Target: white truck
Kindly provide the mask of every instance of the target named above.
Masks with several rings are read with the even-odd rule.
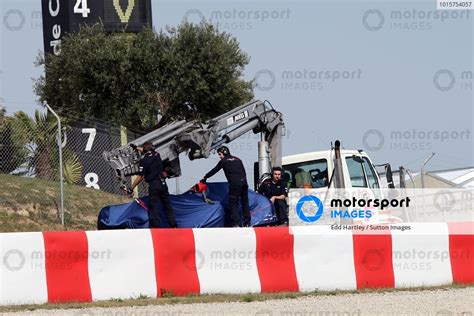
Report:
[[[381,178],[370,158],[363,150],[346,150],[340,148],[340,142],[336,141],[334,147],[329,150],[312,152],[282,157],[283,178],[288,184],[289,193],[288,202],[294,208],[290,208],[290,222],[296,222],[294,206],[302,195],[312,194],[325,197],[329,194],[342,194],[362,196],[367,199],[381,198],[388,194],[386,189],[394,188],[390,164],[378,165],[384,167],[387,180],[388,187],[383,188]],[[400,218],[389,211],[375,210],[372,218],[358,222],[365,224],[372,223],[392,223],[401,222]],[[327,217],[319,223],[331,223],[331,219]],[[326,200],[325,208],[329,208],[329,204]]]

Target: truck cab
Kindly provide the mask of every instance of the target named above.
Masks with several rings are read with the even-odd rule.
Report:
[[[338,153],[340,160],[336,160],[336,150],[318,151],[282,157],[283,177],[287,183],[289,191],[288,200],[290,207],[290,225],[298,225],[302,224],[295,214],[294,206],[303,195],[317,195],[327,197],[329,192],[343,192],[350,195],[356,195],[367,199],[382,198],[387,191],[382,189],[379,175],[369,156],[363,150],[350,150],[340,149]],[[388,211],[373,210],[373,216],[369,219],[354,220],[353,223],[364,224],[402,222],[399,218],[394,216]],[[318,224],[332,224],[337,223],[326,214],[319,219]],[[387,182],[391,184],[391,171],[387,171]],[[329,201],[324,198],[325,209],[330,207]],[[344,189],[334,191],[328,189]],[[342,170],[338,176],[338,169]]]
[[[284,173],[283,177],[288,184],[289,189],[307,188],[310,189],[327,189],[334,169],[334,151],[329,150],[325,151],[318,151],[282,157],[282,162]],[[344,180],[345,188],[367,188],[377,191],[380,187],[380,178],[372,162],[367,154],[361,150],[341,150],[342,171]]]
[[[332,150],[311,152],[282,157],[283,177],[288,186],[289,192],[288,200],[290,204],[294,206],[303,195],[312,194],[323,196],[327,196],[329,189],[342,189],[347,193],[355,194],[360,197],[368,199],[373,198],[382,198],[387,191],[382,188],[379,174],[376,169],[369,156],[363,150],[349,150],[339,149],[338,155],[340,164],[336,168],[336,150]],[[369,223],[385,223],[402,222],[399,218],[392,215],[390,211],[373,210],[373,215],[370,219],[358,220],[354,220],[354,223],[368,224]],[[388,164],[383,164],[386,168],[387,182],[391,189],[392,177],[390,168]],[[317,223],[326,224],[333,224],[335,219],[331,219],[327,214]],[[296,210],[290,210],[290,224],[295,225],[293,223],[302,224],[294,215]],[[343,179],[338,181],[340,185],[335,185],[336,178]],[[325,198],[325,207],[329,207],[328,202]],[[338,167],[341,171],[341,175],[337,176],[338,171]]]

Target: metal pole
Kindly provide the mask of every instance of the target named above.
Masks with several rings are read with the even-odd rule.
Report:
[[[415,182],[411,174],[410,170],[406,169],[405,170],[411,181],[413,186],[415,201],[415,212],[413,220],[416,221],[417,219],[418,214],[417,213],[417,201],[416,186]]]
[[[47,108],[56,118],[58,122],[58,142],[59,152],[60,184],[60,203],[61,219],[61,223],[64,228],[64,192],[63,173],[63,169],[62,148],[62,144],[61,121],[59,117],[47,103],[45,102],[44,104]]]
[[[400,183],[399,185],[401,189],[402,189],[406,188],[405,181],[405,170],[403,166],[400,166],[399,169],[399,173]]]
[[[425,174],[424,169],[425,165],[428,163],[435,154],[436,153],[431,153],[424,161],[421,167],[421,178],[422,190],[425,186],[424,185],[424,172]]]
[[[422,193],[423,211],[424,216],[425,214],[425,198],[424,189],[425,185],[424,178],[425,171],[424,170],[425,165],[429,162],[434,155],[434,153],[431,153],[423,162],[423,163],[421,167],[421,189]]]
[[[405,168],[402,166],[400,166],[399,169],[400,185],[400,189],[403,194],[403,198],[407,196],[406,190],[405,177]],[[405,217],[407,221],[408,222],[412,221],[411,220],[409,212],[405,206],[403,206],[403,209]]]

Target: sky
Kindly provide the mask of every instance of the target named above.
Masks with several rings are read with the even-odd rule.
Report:
[[[434,151],[434,156],[427,166],[428,171],[473,166],[473,40],[474,11],[436,10],[436,0],[412,1],[211,1],[152,0],[153,24],[156,30],[176,25],[183,21],[198,22],[204,18],[237,38],[241,47],[251,58],[245,70],[245,79],[256,81],[255,98],[270,101],[284,116],[287,132],[283,139],[283,155],[330,149],[330,143],[339,138],[346,149],[364,149],[375,163],[390,162],[394,170],[402,166],[418,172],[424,159]],[[33,79],[43,74],[43,69],[34,66],[35,58],[43,48],[41,12],[41,0],[1,0],[0,5],[0,96],[9,114],[21,110],[31,114],[39,107],[33,89]],[[210,159],[191,162],[182,156],[183,174],[179,184],[181,192],[200,179],[218,160],[214,154]],[[229,145],[231,151],[245,162],[250,181],[251,167],[257,158],[257,135],[248,134]],[[224,180],[223,174],[215,175],[215,180]],[[173,193],[175,184],[172,180],[169,187]]]

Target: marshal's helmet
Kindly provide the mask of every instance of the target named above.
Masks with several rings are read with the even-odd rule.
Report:
[[[145,153],[154,151],[155,149],[153,143],[149,141],[146,141],[143,145],[143,150]]]
[[[225,156],[226,156],[230,155],[230,151],[228,147],[224,146],[221,147],[217,149],[217,153],[221,153]]]

